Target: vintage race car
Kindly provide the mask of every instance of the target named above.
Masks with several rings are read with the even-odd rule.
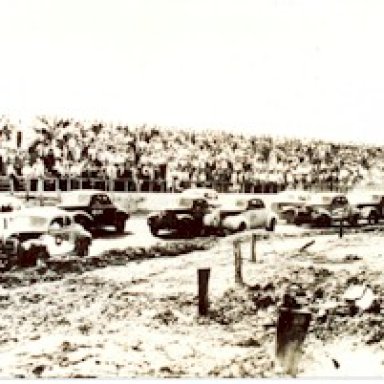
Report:
[[[294,223],[294,219],[297,209],[303,207],[310,197],[310,193],[308,191],[298,190],[286,190],[281,192],[280,192],[275,195],[271,204],[271,209],[276,212],[279,217],[280,218],[291,224]]]
[[[124,232],[126,222],[130,216],[129,213],[124,210],[113,203],[108,193],[96,190],[75,190],[77,191],[63,192],[61,198],[61,203],[57,206],[60,208],[73,213],[75,220],[85,228],[92,233],[97,229],[103,228],[109,226],[113,226],[118,234]]]
[[[352,191],[347,194],[349,201],[356,207],[360,210],[361,214],[361,218],[365,220],[370,224],[377,224],[384,216],[384,191]]]
[[[151,232],[154,236],[158,236],[163,231],[171,232],[181,234],[189,237],[202,235],[213,232],[219,227],[220,219],[219,212],[216,205],[210,203],[207,199],[201,198],[195,198],[180,196],[174,205],[161,211],[151,213],[147,218],[147,222]]]
[[[302,208],[297,209],[294,219],[294,223],[298,225],[305,224],[310,224],[317,227],[328,227],[334,224],[347,223],[353,226],[357,226],[362,214],[359,209],[351,205],[345,194],[333,192],[325,192],[323,193],[314,193]]]
[[[264,228],[269,231],[274,231],[278,218],[276,213],[269,208],[267,208],[265,202],[260,198],[251,198],[243,197],[237,199],[232,207],[228,206],[226,208],[222,207],[220,209],[220,225],[222,229],[231,232],[242,231],[249,229]]]
[[[63,210],[53,207],[36,207],[32,208],[26,208],[15,212],[9,215],[0,244],[0,269],[6,270],[15,265],[24,266],[30,266],[35,265],[38,259],[47,259],[53,256],[75,255],[84,256],[88,254],[92,239],[92,235],[80,225],[76,223],[72,214]]]

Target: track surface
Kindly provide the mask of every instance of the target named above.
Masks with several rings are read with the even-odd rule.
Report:
[[[104,231],[96,236],[96,237],[93,241],[90,251],[90,256],[95,256],[100,254],[103,252],[113,248],[116,249],[135,246],[142,247],[149,247],[155,244],[166,242],[169,240],[163,238],[155,237],[150,233],[145,216],[133,216],[127,221],[124,235],[117,235],[112,231]],[[299,234],[305,231],[304,229],[293,225],[289,225],[281,223],[276,226],[275,233],[283,235],[286,234]],[[266,232],[263,228],[254,232],[262,234]],[[239,236],[237,234],[229,236]],[[244,232],[245,235],[248,232]]]

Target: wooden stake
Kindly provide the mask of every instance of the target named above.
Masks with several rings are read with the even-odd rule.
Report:
[[[256,262],[256,234],[252,234],[251,241],[251,260],[252,262]]]
[[[243,284],[242,273],[242,267],[241,248],[241,242],[237,241],[233,243],[234,247],[234,253],[235,273],[235,283],[242,284]]]
[[[198,310],[199,316],[206,316],[208,313],[209,300],[208,299],[208,286],[210,274],[210,269],[208,268],[206,269],[198,269]]]
[[[280,308],[276,332],[276,357],[279,362],[281,367],[285,373],[294,377],[297,375],[299,361],[301,356],[301,347],[307,333],[312,316],[310,312],[302,310],[296,310],[288,308]]]
[[[299,252],[302,252],[315,243],[315,240],[313,240],[307,243],[302,247],[300,248]]]

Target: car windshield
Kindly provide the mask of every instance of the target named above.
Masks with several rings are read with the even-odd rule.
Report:
[[[12,219],[11,224],[13,228],[25,229],[30,228],[39,228],[44,227],[48,220],[46,217],[42,216],[17,216]]]
[[[310,204],[319,205],[326,204],[330,204],[332,200],[332,197],[328,196],[318,196],[314,195],[316,196],[312,196],[310,200]]]
[[[182,195],[186,196],[184,197],[195,198],[203,198],[211,200],[217,200],[218,198],[217,192],[212,190],[207,190],[191,189],[187,189],[182,192]]]
[[[68,194],[63,194],[62,199],[62,204],[67,205],[86,205],[89,203],[90,197],[89,195],[85,194],[76,194],[70,193]]]
[[[178,200],[178,207],[184,208],[188,208],[192,207],[193,203],[193,199],[183,197]]]
[[[303,201],[307,199],[307,194],[298,192],[290,192],[292,191],[286,192],[284,191],[279,195],[287,199],[294,200],[299,200]]]
[[[240,199],[236,201],[236,204],[235,204],[237,208],[246,208],[247,204],[246,200],[242,199]]]

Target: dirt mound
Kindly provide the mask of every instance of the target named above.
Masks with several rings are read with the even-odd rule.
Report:
[[[212,247],[216,240],[212,238],[206,238],[204,239],[198,239],[170,242],[155,245],[147,248],[143,247],[128,247],[124,249],[113,249],[105,252],[97,256],[82,257],[76,256],[59,259],[49,259],[45,263],[35,267],[29,268],[14,267],[12,270],[0,274],[0,283],[3,288],[18,287],[38,283],[58,280],[69,274],[80,274],[84,272],[108,266],[113,266],[124,265],[130,262],[137,262],[154,258],[165,257],[174,257],[195,251],[206,250]]]

